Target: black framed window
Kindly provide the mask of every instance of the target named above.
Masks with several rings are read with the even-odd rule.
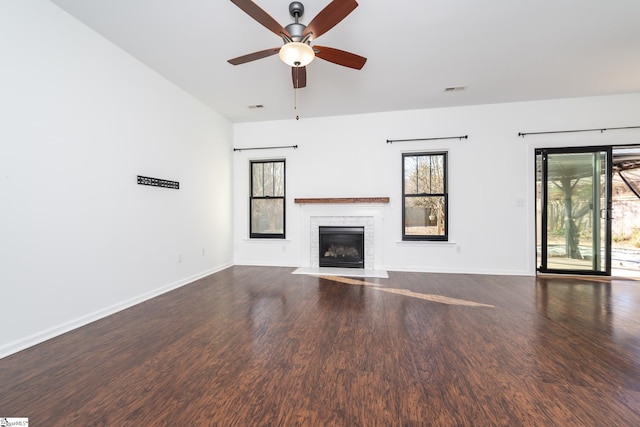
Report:
[[[428,152],[426,153],[406,153],[402,155],[403,163],[403,225],[402,236],[403,240],[423,240],[444,241],[448,240],[448,204],[447,181],[447,152]]]
[[[285,160],[262,160],[260,161],[250,161],[250,183],[251,187],[250,206],[250,238],[285,238]]]

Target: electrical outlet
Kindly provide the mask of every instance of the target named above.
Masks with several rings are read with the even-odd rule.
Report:
[[[461,253],[461,248],[458,244],[456,247],[456,253]]]
[[[201,256],[205,256],[205,250],[203,247],[201,251]]]
[[[181,263],[182,261],[182,252],[178,251],[177,253],[176,260],[177,263]]]

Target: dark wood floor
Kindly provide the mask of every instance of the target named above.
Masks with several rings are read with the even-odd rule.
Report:
[[[640,425],[640,282],[557,278],[406,273],[391,272],[389,279],[347,279],[292,275],[289,268],[233,267],[17,354],[0,360],[0,417],[28,417],[33,426],[183,426],[277,426],[300,425],[391,426],[416,425],[461,426],[636,426]]]

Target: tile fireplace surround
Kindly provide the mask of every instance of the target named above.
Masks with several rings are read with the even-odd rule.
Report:
[[[382,256],[383,240],[384,203],[388,203],[389,198],[351,198],[347,199],[296,199],[295,203],[300,204],[302,247],[309,247],[308,251],[302,251],[302,267],[319,267],[319,226],[335,226],[364,227],[365,238],[364,249],[364,270],[378,270],[383,268]]]

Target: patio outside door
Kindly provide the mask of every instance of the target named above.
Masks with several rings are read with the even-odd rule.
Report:
[[[611,271],[611,172],[611,147],[589,147],[572,149],[540,149],[536,151],[536,164],[537,170],[536,189],[537,231],[536,235],[538,271],[546,273],[561,273],[610,275]]]

